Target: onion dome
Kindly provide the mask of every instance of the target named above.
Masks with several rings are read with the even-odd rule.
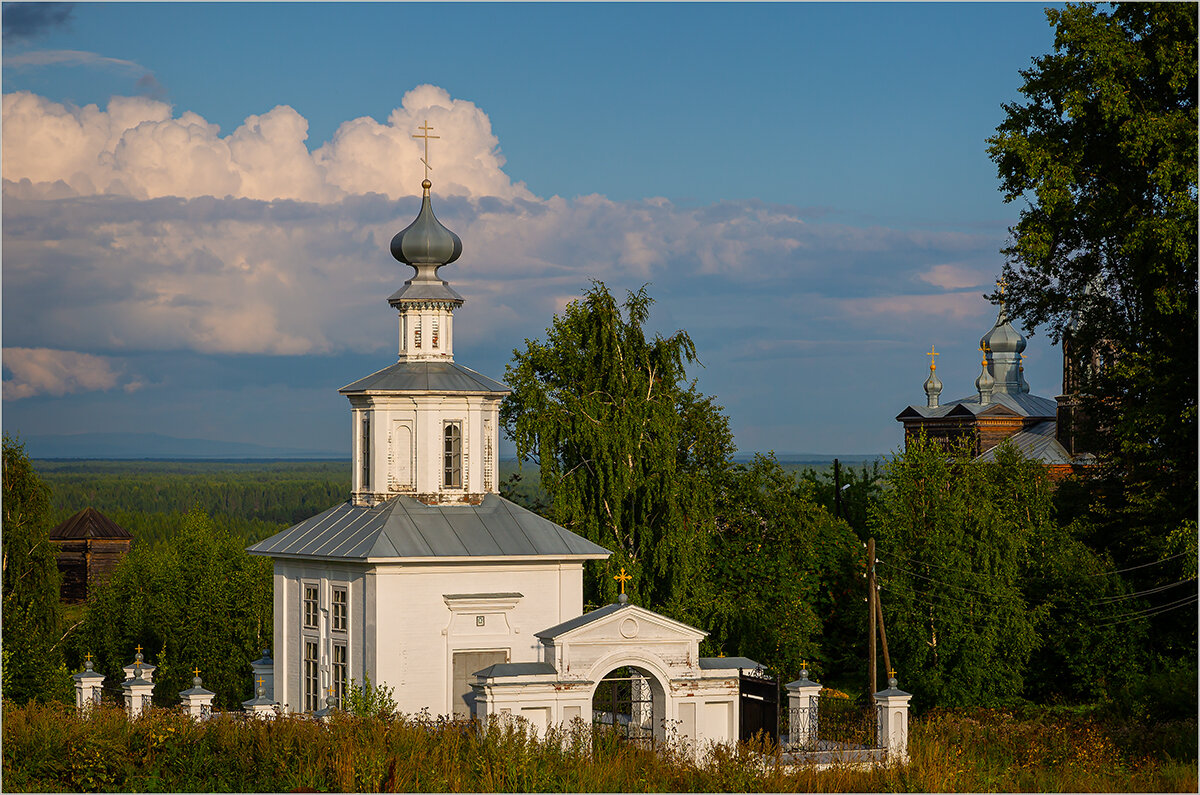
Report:
[[[936,374],[936,364],[931,362],[929,375],[924,384],[924,389],[927,396],[927,408],[937,408],[939,404],[938,399],[942,389],[942,383]]]
[[[455,261],[462,253],[462,243],[459,237],[439,222],[431,207],[430,194],[431,182],[427,179],[422,182],[423,194],[421,209],[416,219],[407,227],[395,235],[391,242],[391,252],[398,261],[417,267],[421,264],[445,265]]]
[[[979,393],[980,404],[984,405],[990,402],[993,389],[995,382],[993,377],[989,370],[987,358],[987,352],[985,348],[985,356],[981,362],[982,367],[982,371],[979,377],[975,380],[975,385]]]
[[[423,194],[421,209],[415,220],[392,239],[390,247],[392,255],[399,261],[413,267],[417,271],[404,286],[389,298],[389,303],[397,307],[404,301],[448,301],[460,306],[464,299],[437,275],[440,267],[455,261],[463,251],[461,239],[438,221],[432,209],[430,197],[431,182],[427,179],[422,182]]]
[[[980,346],[994,354],[1018,354],[1024,351],[1027,343],[1023,336],[1012,326],[1007,315],[1005,303],[1001,302],[998,316],[993,328],[980,339]]]

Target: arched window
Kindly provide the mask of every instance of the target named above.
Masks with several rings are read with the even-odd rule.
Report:
[[[462,436],[461,423],[457,421],[447,421],[444,426],[443,481],[443,486],[447,488],[462,488]]]

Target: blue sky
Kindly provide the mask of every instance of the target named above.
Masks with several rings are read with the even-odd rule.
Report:
[[[336,388],[395,360],[395,318],[384,300],[410,273],[390,258],[385,244],[415,214],[422,171],[411,134],[423,118],[434,119],[434,202],[440,218],[464,238],[464,256],[442,273],[468,300],[456,320],[456,360],[497,378],[523,338],[541,336],[555,311],[597,277],[620,292],[650,282],[656,330],[687,329],[698,345],[700,387],[724,403],[742,451],[883,453],[900,444],[899,410],[922,399],[930,344],[937,345],[944,399],[967,395],[978,372],[978,341],[996,315],[987,301],[1018,206],[1004,204],[985,142],[1019,93],[1019,71],[1054,44],[1041,4],[768,4],[107,3],[49,6],[4,4],[3,426],[18,433],[141,432],[348,452],[346,405]],[[1060,386],[1059,353],[1041,332],[1030,341],[1026,373],[1035,393],[1054,397]]]

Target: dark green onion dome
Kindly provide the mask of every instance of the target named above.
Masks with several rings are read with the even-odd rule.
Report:
[[[432,185],[428,179],[422,182],[423,192],[422,206],[416,219],[406,228],[394,236],[391,242],[391,253],[399,261],[415,267],[419,264],[445,265],[455,261],[462,253],[462,243],[460,238],[437,220],[431,206],[429,189]]]

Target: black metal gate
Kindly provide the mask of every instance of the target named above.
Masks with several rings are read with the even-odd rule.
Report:
[[[633,667],[622,667],[611,672],[600,681],[592,700],[593,726],[600,730],[613,731],[623,740],[642,745],[652,745],[654,738],[653,715],[654,711],[653,694],[647,677]]]
[[[748,740],[761,733],[778,743],[779,729],[779,685],[777,679],[767,677],[761,670],[741,669],[739,678],[740,682],[739,702],[739,740]]]

